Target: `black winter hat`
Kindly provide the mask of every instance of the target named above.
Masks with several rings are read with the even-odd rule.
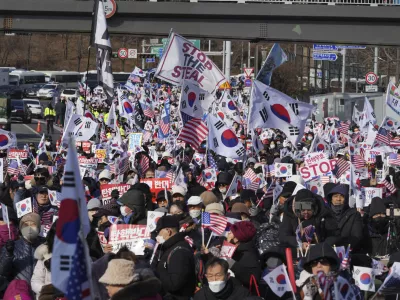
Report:
[[[231,174],[230,174],[226,172],[220,172],[217,177],[217,184],[223,184],[230,185],[232,181],[233,178],[232,178]]]
[[[250,200],[254,203],[256,202],[256,198],[255,191],[253,190],[247,189],[243,189],[240,194],[241,202],[244,202],[246,200]]]
[[[383,202],[382,198],[378,197],[374,197],[371,201],[369,213],[369,216],[372,217],[377,214],[386,214],[386,208],[384,203]]]
[[[157,221],[156,230],[154,230],[158,233],[159,232],[163,229],[166,228],[174,228],[178,230],[179,228],[179,223],[178,219],[174,216],[163,216]]]
[[[149,185],[148,185],[145,183],[136,183],[136,184],[132,186],[132,188],[143,192],[145,194],[149,194],[151,193]]]
[[[320,244],[312,245],[310,247],[304,263],[304,268],[307,272],[312,273],[311,263],[319,259],[324,258],[325,258],[330,262],[331,270],[334,271],[338,269],[340,264],[339,259],[336,253],[333,248],[329,244],[325,243],[318,243]]]
[[[121,197],[118,201],[120,203],[127,206],[131,209],[133,210],[138,207],[145,207],[145,200],[143,192],[134,189],[130,189],[123,195]]]
[[[295,196],[295,200],[296,202],[307,201],[315,201],[315,194],[309,190],[307,189],[302,189],[298,191]]]
[[[298,184],[292,181],[289,181],[284,184],[284,185],[281,193],[278,198],[282,196],[283,197],[287,198],[291,196],[297,185]]]

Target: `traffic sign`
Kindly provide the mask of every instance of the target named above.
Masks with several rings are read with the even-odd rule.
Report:
[[[111,18],[116,12],[117,8],[117,4],[116,4],[115,0],[102,0],[103,4],[104,11],[106,16],[106,18]]]
[[[313,50],[338,50],[338,47],[336,45],[322,44],[313,44]]]
[[[376,85],[365,85],[365,92],[378,92],[378,86]]]
[[[251,79],[247,78],[245,81],[245,86],[247,87],[251,87],[252,83]]]
[[[323,53],[325,52],[319,53],[313,52],[313,59],[316,60],[336,61],[338,57],[337,58],[337,54],[333,53]]]
[[[244,68],[244,72],[247,78],[250,78],[253,72],[254,72],[254,68]]]
[[[146,58],[146,63],[154,63],[155,62],[155,58]]]
[[[128,49],[126,48],[120,48],[118,51],[118,56],[120,59],[124,59],[128,58]]]
[[[137,57],[137,49],[128,49],[128,58],[132,58],[136,59]]]
[[[339,45],[336,47],[343,49],[366,49],[366,46],[356,45]]]
[[[365,77],[366,83],[371,85],[375,84],[378,80],[378,76],[373,72],[368,72]]]

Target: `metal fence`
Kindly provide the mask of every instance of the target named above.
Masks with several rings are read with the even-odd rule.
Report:
[[[216,2],[247,3],[268,3],[291,4],[310,4],[333,5],[352,5],[375,6],[395,6],[400,5],[400,0],[171,0],[115,0],[118,1],[130,1],[163,2]]]

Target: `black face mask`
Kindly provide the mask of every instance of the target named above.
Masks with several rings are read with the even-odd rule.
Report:
[[[331,208],[335,215],[340,215],[342,212],[344,208],[344,204],[339,205],[335,205],[331,204]]]
[[[381,233],[385,233],[387,230],[388,223],[388,219],[385,217],[378,217],[374,219],[372,219],[371,224],[374,229],[378,232]]]
[[[103,222],[100,226],[99,224],[98,230],[102,232],[106,231],[104,230],[111,226],[111,223],[108,221],[104,223]]]

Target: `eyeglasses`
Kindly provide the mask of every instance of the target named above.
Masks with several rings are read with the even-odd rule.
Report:
[[[314,261],[310,263],[311,267],[316,267],[319,263],[324,266],[326,266],[330,264],[328,260],[325,258],[321,258],[319,259]]]

